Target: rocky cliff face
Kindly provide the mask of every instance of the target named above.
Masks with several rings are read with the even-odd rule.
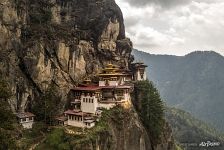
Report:
[[[152,144],[152,140],[151,138],[150,132],[146,131],[140,120],[140,119],[134,109],[127,110],[121,109],[117,109],[120,111],[116,111],[116,109],[113,109],[109,117],[105,121],[102,117],[101,119],[108,124],[107,128],[102,130],[101,128],[106,128],[99,125],[97,127],[97,133],[81,140],[74,142],[74,149],[79,150],[135,150],[175,150],[175,146],[173,138],[171,132],[170,128],[167,123],[164,127],[164,131],[161,135],[161,141],[157,144]]]
[[[33,100],[45,90],[50,83],[56,84],[60,90],[63,98],[66,99],[66,94],[70,88],[86,77],[95,75],[101,67],[110,62],[116,63],[126,68],[132,60],[131,52],[132,44],[129,39],[125,38],[125,33],[122,14],[119,8],[113,0],[50,0],[36,0],[32,1],[26,0],[1,0],[0,7],[0,58],[0,68],[1,74],[6,77],[12,90],[13,96],[11,100],[11,104],[14,110],[18,110],[23,111],[26,107],[28,102]]]
[[[28,103],[32,103],[38,100],[38,98],[51,83],[55,84],[58,88],[62,97],[65,101],[70,88],[77,84],[86,77],[92,77],[106,64],[110,62],[128,68],[133,59],[131,54],[132,44],[130,40],[125,37],[125,31],[123,21],[122,12],[113,0],[27,0],[0,0],[0,73],[6,79],[10,86],[12,92],[12,96],[10,101],[13,111],[24,111],[27,107]],[[149,150],[153,149],[164,150],[173,149],[167,146],[170,142],[168,138],[171,136],[171,132],[165,133],[163,144],[152,146],[147,133],[135,114],[128,119],[123,125],[122,129],[118,131],[115,124],[111,123],[110,130],[111,131],[108,135],[100,136],[98,142],[102,142],[95,145],[92,149],[105,150],[105,145],[111,141],[115,142],[107,149],[125,150]]]
[[[104,117],[100,119],[105,121],[102,121],[108,125],[104,127],[97,125],[98,132],[93,137],[95,138],[87,138],[81,142],[75,142],[74,145],[74,149],[81,150],[95,150],[93,149],[100,150],[152,150],[152,145],[150,141],[147,133],[141,123],[138,117],[137,113],[134,112],[134,110],[130,110],[114,109],[106,120],[103,119]],[[100,128],[104,128],[103,130]],[[115,111],[118,110],[120,111]]]

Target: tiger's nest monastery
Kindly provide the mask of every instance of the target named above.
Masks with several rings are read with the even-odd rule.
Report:
[[[130,94],[133,90],[133,86],[132,82],[137,81],[146,80],[146,74],[145,69],[147,66],[142,63],[133,63],[131,69],[133,71],[121,69],[119,67],[112,64],[108,64],[102,71],[102,72],[97,75],[98,82],[94,84],[90,79],[85,80],[82,84],[80,84],[72,89],[71,88],[72,97],[73,97],[70,103],[71,104],[70,109],[64,112],[64,115],[56,118],[59,124],[85,128],[90,128],[94,126],[96,121],[98,120],[101,114],[103,108],[108,109],[112,108],[117,105],[121,105],[125,108],[129,108],[131,104],[131,98]]]

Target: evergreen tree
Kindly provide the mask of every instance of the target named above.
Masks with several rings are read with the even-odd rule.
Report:
[[[16,145],[14,139],[14,138],[11,134],[11,133],[14,129],[13,124],[15,121],[15,117],[10,108],[10,104],[9,106],[8,99],[10,98],[11,94],[10,90],[7,83],[3,78],[4,77],[0,76],[0,149],[5,149],[9,150],[13,149],[12,150],[16,149]]]
[[[9,99],[11,95],[10,90],[7,83],[3,78],[4,77],[0,76],[0,100],[3,101],[1,100],[7,101],[8,97]]]
[[[63,129],[54,129],[51,134],[48,135],[46,139],[47,146],[48,144],[52,149],[59,150],[68,150],[70,149],[68,141],[65,140],[67,140]]]
[[[57,114],[60,107],[61,99],[61,97],[59,96],[55,87],[55,85],[50,85],[49,88],[48,87],[42,96],[41,96],[39,101],[35,101],[37,102],[34,104],[33,110],[36,116],[36,119],[40,121],[45,121],[45,123],[50,124],[52,123],[53,119]]]
[[[157,141],[160,137],[160,135],[163,129],[165,121],[164,118],[164,108],[163,103],[160,97],[158,90],[154,87],[153,83],[147,80],[148,81],[140,81],[136,83],[135,82],[134,104],[135,104],[139,105],[136,108],[140,115],[140,117],[144,125],[151,135],[152,139],[153,142],[157,142]]]

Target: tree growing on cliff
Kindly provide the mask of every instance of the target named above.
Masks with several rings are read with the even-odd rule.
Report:
[[[0,149],[16,149],[16,146],[15,141],[13,135],[11,135],[11,133],[14,129],[13,124],[15,121],[15,117],[10,108],[10,106],[8,102],[8,98],[9,99],[11,95],[10,90],[7,83],[3,78],[4,77],[0,76]]]
[[[10,90],[7,83],[3,78],[3,77],[0,76],[0,100],[4,100],[5,101],[9,98],[10,98],[11,95]]]
[[[136,83],[135,84],[135,89],[133,97],[134,103],[142,121],[144,125],[149,132],[153,140],[151,141],[156,142],[160,139],[159,138],[164,126],[165,121],[164,118],[164,108],[163,103],[160,97],[158,90],[154,87],[153,83],[147,80],[148,81],[140,81]]]
[[[40,98],[40,100],[36,101],[36,102],[33,107],[34,114],[36,115],[36,119],[40,121],[45,121],[45,123],[50,124],[53,122],[53,118],[57,115],[60,108],[61,101],[61,97],[59,96],[57,91],[55,85],[51,84],[46,90]]]
[[[70,150],[70,147],[66,137],[63,129],[61,129],[57,128],[59,129],[55,129],[51,132],[52,133],[48,135],[46,139],[46,144],[51,148],[57,150]]]
[[[8,102],[8,100],[11,96],[11,93],[7,83],[0,75],[0,117],[1,115],[0,120],[0,128],[8,129],[12,129],[13,128],[12,125],[14,121],[15,123],[15,117],[12,112],[10,108],[10,106]]]

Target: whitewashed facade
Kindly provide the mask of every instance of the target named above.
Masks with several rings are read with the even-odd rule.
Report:
[[[94,114],[96,112],[98,105],[98,98],[94,95],[96,94],[92,95],[88,94],[85,96],[83,93],[81,96],[81,110],[86,113],[90,113]]]
[[[21,124],[22,125],[24,129],[31,129],[34,123],[34,117],[35,115],[29,112],[22,112],[24,113],[20,113],[16,114],[17,118],[17,119],[20,125]]]
[[[68,125],[82,128],[86,126],[85,125],[83,122],[83,117],[81,116],[72,115],[68,115],[68,124],[67,122]]]
[[[137,81],[145,81],[147,78],[147,76],[145,71],[141,71],[139,68],[135,74],[136,80]]]
[[[137,63],[133,63],[132,66],[133,71],[134,69],[133,73],[133,77],[134,81],[143,81],[147,79],[146,71],[146,67],[148,66],[144,65],[144,63],[138,62]]]

